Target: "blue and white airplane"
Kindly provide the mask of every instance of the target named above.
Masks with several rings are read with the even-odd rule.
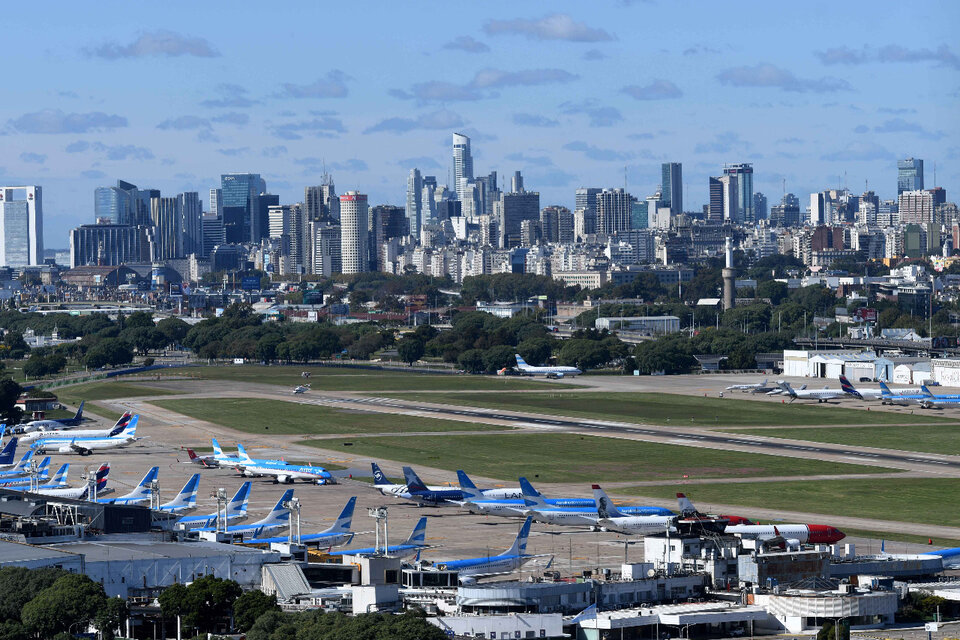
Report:
[[[58,438],[61,438],[68,441],[76,438],[93,437],[109,437],[119,435],[134,417],[129,413],[124,413],[111,428],[99,429],[44,429],[25,434],[20,438],[21,442],[27,443],[42,439],[52,441]]]
[[[542,375],[547,378],[560,379],[567,377],[575,377],[583,372],[577,368],[570,366],[532,366],[526,363],[524,359],[519,354],[515,354],[517,366],[522,375],[536,376]],[[505,370],[500,371],[505,372]]]
[[[139,418],[136,414],[117,434],[103,437],[71,437],[65,434],[42,438],[35,441],[30,447],[42,453],[52,451],[62,454],[77,453],[81,455],[89,455],[98,450],[121,448],[140,440],[136,435]]]
[[[159,506],[157,510],[176,514],[189,511],[195,508],[196,504],[200,474],[196,473],[191,476],[175,498],[170,501]]]
[[[238,449],[241,459],[235,466],[244,476],[253,477],[273,476],[274,483],[291,484],[297,479],[322,485],[333,483],[333,478],[330,472],[319,466],[307,465],[293,465],[282,460],[254,459],[248,456],[242,444],[238,444]]]
[[[70,467],[70,463],[65,463],[58,469],[48,483],[40,486],[41,489],[52,489],[65,487],[68,483],[67,479]]]
[[[374,482],[374,487],[383,495],[410,500],[414,499],[412,494],[408,491],[407,484],[399,484],[391,483],[382,471],[377,463],[372,462],[371,465]],[[447,485],[428,485],[427,489],[434,491],[448,490],[457,487],[451,487]]]
[[[582,525],[595,526],[598,518],[597,511],[597,503],[595,499],[589,499],[585,501],[585,506],[567,506],[561,503],[549,500],[536,490],[526,478],[522,477],[519,480],[524,493],[524,505],[518,507],[523,515],[532,515],[535,521],[551,524],[570,525]],[[671,510],[662,507],[648,506],[624,506],[618,508],[621,513],[633,517],[646,517],[650,516],[671,517],[675,515]]]
[[[65,427],[70,427],[79,426],[83,420],[83,413],[84,401],[82,401],[79,406],[75,416],[71,418],[51,419],[37,420],[17,425],[13,428],[15,433],[23,434],[40,430],[61,429]]]
[[[212,460],[216,462],[219,466],[229,466],[239,462],[241,458],[237,455],[225,454],[216,438],[211,438],[213,453]]]
[[[431,548],[425,542],[427,518],[422,516],[418,521],[410,536],[403,543],[396,545],[389,545],[386,550],[386,555],[403,559],[417,555],[424,549]],[[364,556],[370,556],[383,553],[383,548],[368,547],[366,548],[352,549],[330,552],[330,555],[339,556],[349,555]]]
[[[30,486],[33,481],[46,482],[49,475],[50,456],[43,459],[36,469],[36,476],[32,477],[29,473],[29,470],[25,470],[25,473],[18,475],[10,475],[0,478],[0,487],[7,488],[19,488],[25,486]]]
[[[302,534],[299,538],[301,544],[315,544],[319,547],[332,547],[350,543],[355,535],[351,529],[353,516],[357,498],[351,497],[332,526],[321,532],[310,534]],[[245,541],[250,544],[284,543],[289,541],[289,536],[279,536],[266,538],[255,538]]]
[[[89,487],[86,483],[84,485],[77,487],[59,486],[61,487],[51,487],[43,486],[32,492],[51,497],[75,499],[84,499],[88,497]],[[97,494],[106,488],[106,486],[110,467],[108,463],[103,463],[95,473]]]
[[[145,475],[138,485],[130,492],[124,496],[109,498],[101,498],[96,501],[102,504],[129,505],[138,505],[143,503],[149,501],[152,495],[152,484],[157,479],[159,471],[159,467],[153,466]]]
[[[234,536],[246,538],[261,538],[265,534],[288,526],[290,522],[290,510],[283,505],[293,497],[294,489],[287,489],[267,516],[260,520],[252,523],[226,526],[226,532]],[[217,527],[202,527],[194,531],[215,531]]]
[[[14,462],[15,454],[18,443],[18,439],[16,437],[12,437],[0,451],[0,468],[6,468],[14,466]]]
[[[499,555],[460,560],[441,561],[434,564],[438,569],[446,571],[457,571],[460,583],[471,583],[482,577],[510,573],[518,569],[532,559],[546,556],[526,554],[526,547],[532,520],[529,516],[524,522],[516,538],[510,548]]]
[[[955,547],[936,551],[923,553],[922,555],[938,556],[942,558],[943,566],[944,569],[956,569],[960,568],[960,547]]]
[[[247,516],[247,510],[251,486],[251,482],[246,480],[226,505],[226,523],[243,521]],[[212,514],[185,516],[180,518],[175,524],[179,529],[189,529],[199,527],[211,528],[216,526],[218,514]]]
[[[0,471],[0,478],[25,474],[29,467],[30,460],[32,459],[34,451],[31,449],[24,453],[16,464],[14,464],[7,470]]]

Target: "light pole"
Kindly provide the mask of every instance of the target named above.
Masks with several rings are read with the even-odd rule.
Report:
[[[294,497],[289,500],[283,502],[282,506],[287,509],[290,514],[292,521],[292,516],[295,511],[296,514],[296,542],[299,546],[301,539],[301,523],[300,519],[301,505],[299,498]],[[289,523],[288,541],[292,546],[294,539],[294,533],[293,522]]]
[[[227,520],[227,508],[228,500],[226,490],[225,488],[219,488],[210,496],[216,499],[217,503],[216,528],[217,532],[226,532]],[[223,515],[221,516],[221,510]]]

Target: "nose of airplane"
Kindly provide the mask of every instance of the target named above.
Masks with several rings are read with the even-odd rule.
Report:
[[[825,543],[830,544],[838,542],[846,537],[844,533],[832,526],[811,524],[813,525],[808,525],[809,537],[808,541],[811,543]]]

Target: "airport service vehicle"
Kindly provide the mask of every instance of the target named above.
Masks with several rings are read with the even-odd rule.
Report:
[[[371,463],[371,465],[374,481],[374,486],[381,494],[394,497],[410,500],[415,500],[414,496],[408,489],[407,484],[399,484],[391,483],[376,463]],[[441,491],[455,489],[459,490],[459,487],[452,487],[445,485],[431,485],[426,488],[431,491]]]
[[[310,384],[303,385],[299,385],[293,389],[292,394],[296,395],[303,394],[311,390]]]
[[[396,545],[387,545],[386,550],[386,555],[403,559],[417,555],[424,549],[431,548],[425,542],[425,537],[427,521],[427,517],[420,517],[411,534],[403,543]],[[329,555],[341,556],[346,555],[367,556],[380,554],[384,552],[384,548],[367,547],[369,548],[349,549],[333,552]]]
[[[78,499],[84,499],[88,497],[90,488],[89,483],[78,487],[40,487],[32,492],[51,497],[57,498]],[[109,463],[103,463],[95,473],[95,490],[97,494],[106,488],[108,474],[110,469]]]
[[[85,400],[80,403],[76,413],[72,418],[50,419],[38,420],[32,421],[18,425],[13,428],[14,433],[23,434],[41,430],[61,429],[65,427],[70,427],[79,426],[83,420],[82,414]]]
[[[28,443],[42,439],[47,440],[51,440],[61,438],[68,440],[87,437],[98,438],[115,436],[122,432],[132,419],[132,415],[128,413],[124,413],[112,427],[103,429],[42,429],[25,434],[20,438],[21,442]]]
[[[357,498],[351,497],[332,526],[321,532],[310,534],[301,534],[298,541],[302,544],[316,544],[322,547],[330,547],[339,546],[350,543],[354,536],[351,526]],[[246,541],[251,544],[285,543],[289,541],[289,536],[280,536],[265,538],[253,538]]]
[[[524,359],[519,354],[515,354],[516,363],[521,375],[536,376],[542,375],[547,378],[556,379],[561,379],[567,377],[575,377],[583,372],[577,368],[570,366],[532,366],[526,363]]]
[[[196,473],[191,476],[174,499],[158,507],[157,510],[176,514],[186,512],[195,508],[196,504],[200,474]]]
[[[50,451],[62,454],[76,453],[80,455],[90,455],[95,451],[122,448],[142,439],[136,436],[136,431],[138,424],[139,416],[135,415],[118,434],[105,437],[71,437],[64,435],[47,437],[36,440],[31,447],[42,453]]]
[[[471,583],[482,577],[510,573],[518,569],[532,559],[547,556],[526,554],[526,547],[532,521],[531,517],[527,517],[512,545],[504,552],[495,556],[490,556],[468,559],[436,562],[435,566],[439,569],[445,571],[457,571],[461,583]]]
[[[251,481],[245,481],[231,499],[225,506],[225,518],[227,523],[243,521],[246,517],[251,485]],[[190,529],[196,527],[214,527],[220,514],[214,513],[212,514],[183,516],[174,524],[181,529]]]
[[[283,505],[289,502],[293,496],[294,489],[287,489],[267,516],[260,520],[252,523],[226,526],[226,533],[243,538],[261,538],[264,533],[269,533],[288,526],[290,521],[290,509]],[[217,527],[201,527],[195,531],[216,531]]]
[[[797,390],[793,389],[789,383],[784,381],[778,381],[778,384],[785,394],[791,396],[790,403],[797,399],[804,399],[817,400],[818,403],[825,403],[830,400],[842,398],[850,394],[842,390],[829,389],[829,388],[806,390],[805,389]]]
[[[255,460],[249,457],[242,445],[237,446],[242,457],[236,467],[244,476],[253,477],[261,477],[266,476],[274,478],[274,483],[291,484],[296,480],[302,480],[306,482],[314,482],[319,485],[332,484],[333,478],[330,472],[319,466],[289,464],[281,460]]]
[[[622,513],[598,484],[592,485],[598,518],[597,523],[603,530],[626,534],[643,536],[676,531],[675,526],[676,516],[633,516]]]
[[[765,540],[782,537],[788,546],[795,547],[805,543],[818,544],[833,544],[845,538],[845,533],[831,526],[812,524],[793,524],[759,525],[738,524],[726,526],[725,533],[739,536],[743,538]]]
[[[109,498],[101,498],[96,501],[102,504],[133,505],[139,505],[149,501],[152,495],[152,483],[158,479],[159,467],[153,466],[145,475],[137,486],[130,492],[124,496]]]

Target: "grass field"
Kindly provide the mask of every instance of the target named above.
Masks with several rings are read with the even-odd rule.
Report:
[[[486,434],[447,436],[440,438],[385,437],[304,441],[310,445],[357,455],[453,470],[460,469],[498,479],[511,480],[523,475],[530,479],[548,482],[568,482],[678,480],[685,474],[692,478],[716,478],[809,475],[829,473],[876,473],[889,471],[882,468],[719,450],[572,434],[536,433],[532,434]]]
[[[293,387],[308,381],[315,390],[342,391],[407,391],[506,390],[540,390],[549,388],[549,383],[512,377],[422,374],[413,369],[406,371],[321,367],[277,366],[242,366],[226,365],[183,368],[167,370],[174,373],[208,379],[230,380],[281,385]],[[307,381],[300,376],[302,371],[311,371],[311,377]]]
[[[960,479],[903,478],[878,480],[856,479],[837,481],[819,481],[756,483],[728,483],[720,485],[699,485],[686,487],[686,491],[693,501],[745,506],[744,512],[740,514],[750,518],[749,507],[842,515],[898,521],[909,521],[950,526],[960,526]],[[668,498],[675,496],[677,485],[663,485],[617,489],[618,492],[644,496]]]
[[[733,429],[725,431],[751,435],[858,446],[865,446],[909,451],[960,455],[960,425],[916,425],[907,427],[858,427],[838,429],[818,428],[794,429]]]
[[[697,396],[655,393],[648,394],[605,392],[593,393],[560,392],[556,393],[533,393],[497,395],[461,393],[457,394],[429,393],[398,395],[402,399],[540,413],[617,420],[650,424],[681,424],[687,426],[737,426],[861,424],[944,423],[957,424],[957,420],[928,416],[903,416],[894,413],[812,405],[783,404],[754,400],[707,398]]]
[[[93,413],[109,421],[114,422],[122,416],[122,412],[111,409],[101,404],[88,402],[85,406],[85,415],[88,408]]]
[[[887,543],[884,550],[888,553],[910,553],[895,543],[903,542],[926,545],[930,546],[930,551],[946,547],[955,547],[960,546],[960,540],[945,538],[930,538],[926,536],[855,529],[845,528],[841,529],[849,536],[868,538],[879,541],[884,539]],[[857,545],[857,552],[862,553],[880,553],[880,541],[864,548],[862,543]],[[932,544],[928,545],[928,541],[932,539]]]
[[[321,406],[257,399],[203,399],[158,400],[152,403],[165,409],[248,433],[294,434],[299,435],[349,434],[498,430],[509,429],[504,427],[430,418],[413,417],[380,413],[367,413]]]
[[[76,406],[82,401],[88,401],[105,400],[130,397],[158,395],[170,395],[174,393],[167,390],[149,386],[149,384],[133,382],[115,382],[111,381],[87,383],[62,387],[53,390],[60,402],[67,405]]]

